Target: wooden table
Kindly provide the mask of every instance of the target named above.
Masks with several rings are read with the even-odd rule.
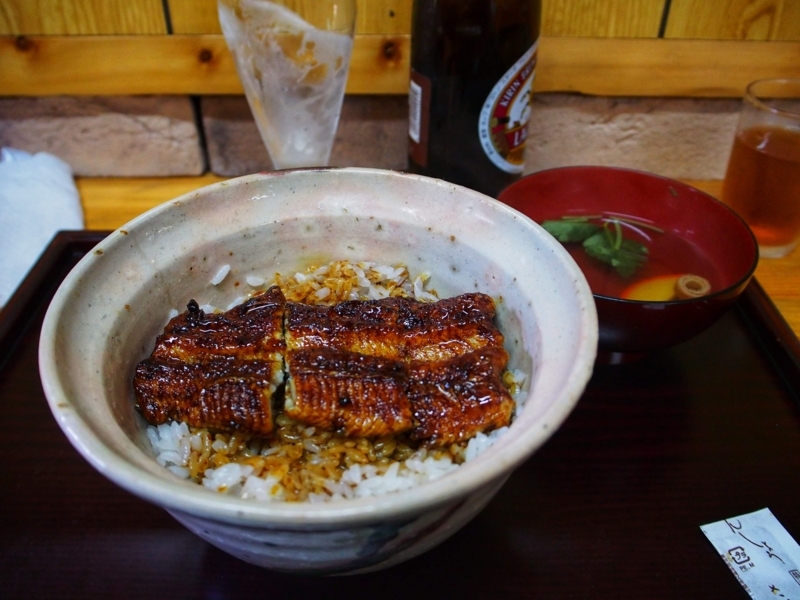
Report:
[[[152,207],[183,194],[224,179],[214,175],[208,174],[198,177],[152,178],[78,178],[77,185],[81,194],[87,229],[115,229]],[[800,249],[782,259],[761,259],[756,272],[756,277],[796,334],[800,338]],[[692,185],[718,198],[721,190],[721,181],[688,181]]]

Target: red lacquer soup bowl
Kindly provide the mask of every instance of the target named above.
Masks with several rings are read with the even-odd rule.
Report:
[[[738,215],[715,198],[684,183],[644,172],[610,167],[580,166],[546,170],[524,177],[501,192],[498,199],[525,214],[539,224],[577,217],[621,219],[626,231],[638,230],[648,255],[635,275],[622,278],[616,287],[606,285],[611,267],[586,253],[581,242],[564,242],[587,277],[596,303],[599,320],[599,356],[630,355],[669,347],[692,338],[717,320],[745,288],[752,276],[758,261],[757,243],[750,229]],[[712,287],[707,295],[686,299],[632,299],[627,290],[635,287],[636,280],[656,281],[670,271],[677,274],[701,271]],[[607,225],[600,219],[592,221],[608,229],[609,239],[614,240],[616,224]],[[605,271],[605,279],[595,272]],[[629,220],[637,225],[628,229]]]

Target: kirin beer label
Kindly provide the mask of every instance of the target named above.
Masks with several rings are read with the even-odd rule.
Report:
[[[535,73],[537,42],[506,72],[496,84],[485,101],[478,120],[478,132],[482,147],[490,160],[500,169],[509,173],[521,173],[523,169],[525,141],[527,137],[527,125],[530,117],[532,94],[532,85]]]

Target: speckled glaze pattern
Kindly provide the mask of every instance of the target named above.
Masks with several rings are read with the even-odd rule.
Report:
[[[289,529],[241,526],[234,529],[227,525],[174,510],[169,511],[175,519],[197,535],[217,547],[249,563],[278,570],[320,575],[333,574],[360,574],[389,567],[418,555],[448,538],[476,515],[491,499],[506,480],[507,476],[482,487],[459,501],[430,509],[419,515],[388,519],[346,529],[311,526],[301,529]],[[265,552],[264,548],[277,548],[279,552]]]
[[[46,313],[40,344],[40,375],[53,415],[76,449],[102,474],[133,494],[162,507],[199,536],[243,560],[269,568],[306,573],[342,573],[383,568],[415,556],[447,538],[485,506],[513,470],[553,434],[573,408],[590,377],[597,348],[597,314],[584,276],[559,244],[530,219],[484,195],[438,180],[383,170],[350,168],[299,170],[252,175],[212,185],[163,204],[116,231],[89,253],[66,278]],[[511,368],[525,372],[524,410],[491,449],[443,478],[398,494],[319,504],[257,502],[230,497],[177,478],[156,463],[145,434],[146,424],[134,409],[131,380],[135,364],[149,353],[172,308],[182,310],[189,299],[224,307],[245,294],[247,275],[269,277],[338,259],[406,264],[412,272],[428,271],[440,296],[479,290],[495,297],[498,325],[505,335]],[[223,265],[230,265],[230,273],[218,286],[209,283]]]

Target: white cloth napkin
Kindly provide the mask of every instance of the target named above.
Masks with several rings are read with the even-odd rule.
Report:
[[[70,166],[59,158],[46,153],[31,154],[18,150],[2,148],[0,152],[0,307],[5,304],[56,233],[60,230],[84,229],[83,213]]]

